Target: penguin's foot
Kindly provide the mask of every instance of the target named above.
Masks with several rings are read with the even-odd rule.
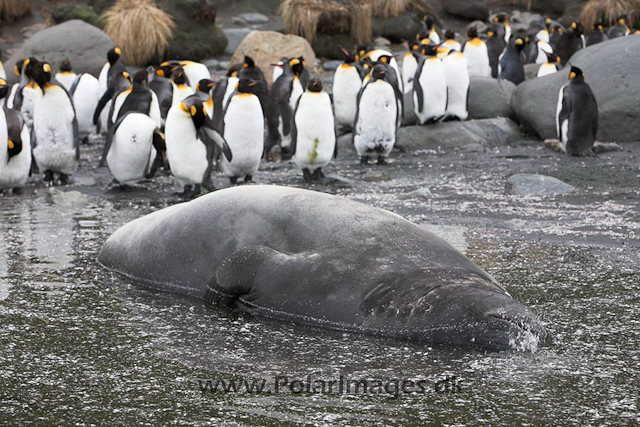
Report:
[[[367,165],[369,161],[369,156],[361,156],[360,159],[360,164],[363,165]]]
[[[388,163],[386,159],[382,156],[378,156],[377,165],[387,165]]]
[[[253,182],[253,178],[252,175],[246,175],[244,179],[244,183],[248,183]]]
[[[311,173],[308,168],[304,168],[302,169],[304,181],[308,184],[312,183],[312,182],[314,179],[313,175]]]
[[[394,146],[394,149],[401,153],[406,153],[407,151],[407,149],[403,146],[396,143]]]
[[[325,176],[322,171],[321,168],[319,168],[315,170],[312,175],[313,180],[319,181],[320,180],[324,178],[325,178]]]
[[[44,179],[45,186],[52,186],[53,184],[54,178],[54,174],[52,171],[48,170],[44,172],[44,176],[43,181]]]
[[[174,193],[174,195],[184,198],[186,198],[189,193],[193,191],[191,185],[187,185],[183,187],[183,192],[179,193],[179,192]]]
[[[59,179],[60,185],[68,185],[70,181],[70,179],[69,175],[61,173],[59,175]]]
[[[281,151],[281,160],[286,161],[286,160],[290,160],[292,157],[292,155],[290,149],[287,147],[283,147]]]
[[[232,185],[236,185],[238,180],[238,177],[229,177],[230,183]]]
[[[86,136],[82,139],[82,144],[85,145],[89,145],[89,138],[90,137]]]
[[[200,184],[196,184],[193,188],[193,189],[192,193],[187,197],[190,199],[194,198],[199,195],[200,195],[202,191],[202,187]]]

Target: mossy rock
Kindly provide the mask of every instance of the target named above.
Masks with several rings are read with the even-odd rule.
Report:
[[[312,44],[312,47],[317,57],[321,57],[335,59],[344,59],[344,55],[339,46],[343,46],[347,48],[352,47],[354,44],[349,35],[343,34],[332,34],[332,35],[321,33],[317,33],[316,38]]]
[[[78,19],[100,28],[98,15],[90,6],[82,4],[63,4],[56,7],[52,14],[53,20],[57,24],[71,20]]]
[[[399,16],[391,18],[374,18],[372,22],[372,31],[374,37],[384,37],[395,43],[399,43],[405,40],[413,40],[417,34],[421,31],[423,25],[421,22],[421,14],[413,12],[402,12]]]

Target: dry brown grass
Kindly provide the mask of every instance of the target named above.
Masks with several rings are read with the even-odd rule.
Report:
[[[131,65],[142,66],[153,60],[158,60],[162,57],[171,38],[173,28],[175,24],[171,16],[156,6],[153,0],[118,0],[115,5],[106,11],[102,18],[105,24],[104,31],[109,35],[116,45],[122,49],[124,63]]]
[[[0,20],[7,22],[11,22],[24,16],[31,12],[31,0],[0,0]]]
[[[627,13],[632,10],[636,10],[636,16],[629,16],[627,24],[633,26],[633,19],[638,19],[638,14],[640,14],[640,0],[590,0],[581,12],[580,19],[584,27],[587,31],[591,30],[592,26],[601,18],[606,25],[615,25],[619,16]]]
[[[372,0],[373,12],[374,16],[383,18],[396,17],[408,7],[412,0]]]
[[[305,38],[311,43],[315,40],[316,33],[326,27],[332,32],[349,33],[353,41],[358,44],[362,44],[371,40],[371,27],[372,11],[371,0],[356,0],[345,2],[339,2],[328,0],[283,0],[280,7],[280,13],[283,18],[287,33],[299,35]]]

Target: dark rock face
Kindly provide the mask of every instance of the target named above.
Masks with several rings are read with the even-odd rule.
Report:
[[[37,33],[26,41],[23,45],[6,63],[6,69],[12,69],[17,61],[28,56],[33,56],[41,60],[49,62],[55,69],[65,59],[69,59],[73,67],[74,72],[78,73],[87,72],[97,77],[106,60],[106,52],[113,47],[113,43],[107,34],[96,27],[79,20],[71,20],[44,30]],[[16,79],[13,75],[9,78]]]
[[[471,77],[470,81],[469,98],[469,102],[468,106],[471,119],[481,119],[501,117],[511,117],[510,99],[515,89],[515,84],[505,80],[499,80],[487,77]]]
[[[374,18],[372,22],[372,31],[374,37],[384,37],[395,43],[399,43],[403,40],[413,40],[420,31],[423,25],[415,19],[416,15],[410,12],[403,12],[398,17],[390,18]]]
[[[489,17],[489,11],[486,5],[481,1],[457,0],[442,0],[442,4],[445,10],[449,15],[469,20],[479,20],[486,21]]]
[[[585,74],[585,80],[591,87],[598,103],[599,119],[598,140],[614,142],[640,141],[640,110],[637,105],[640,94],[640,76],[635,65],[640,53],[640,36],[635,35],[603,42],[578,51],[569,62],[581,68]],[[517,120],[524,126],[525,130],[536,134],[543,139],[557,138],[555,118],[559,90],[568,80],[569,69],[567,68],[555,74],[527,81],[517,87],[511,101],[511,106]]]

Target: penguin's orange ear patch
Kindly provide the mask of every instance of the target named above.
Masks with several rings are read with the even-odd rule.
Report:
[[[189,110],[186,105],[182,102],[181,101],[180,106],[181,110],[185,112],[189,112]]]
[[[197,109],[193,104],[190,108],[191,115],[194,116],[197,114]]]
[[[46,62],[43,66],[43,70],[46,72],[50,73],[51,71],[51,66],[47,63]]]
[[[575,72],[571,72],[569,76],[569,79],[572,79],[576,77],[576,73]]]
[[[9,139],[8,142],[8,147],[9,149],[13,149],[15,145],[14,145],[13,141]]]

